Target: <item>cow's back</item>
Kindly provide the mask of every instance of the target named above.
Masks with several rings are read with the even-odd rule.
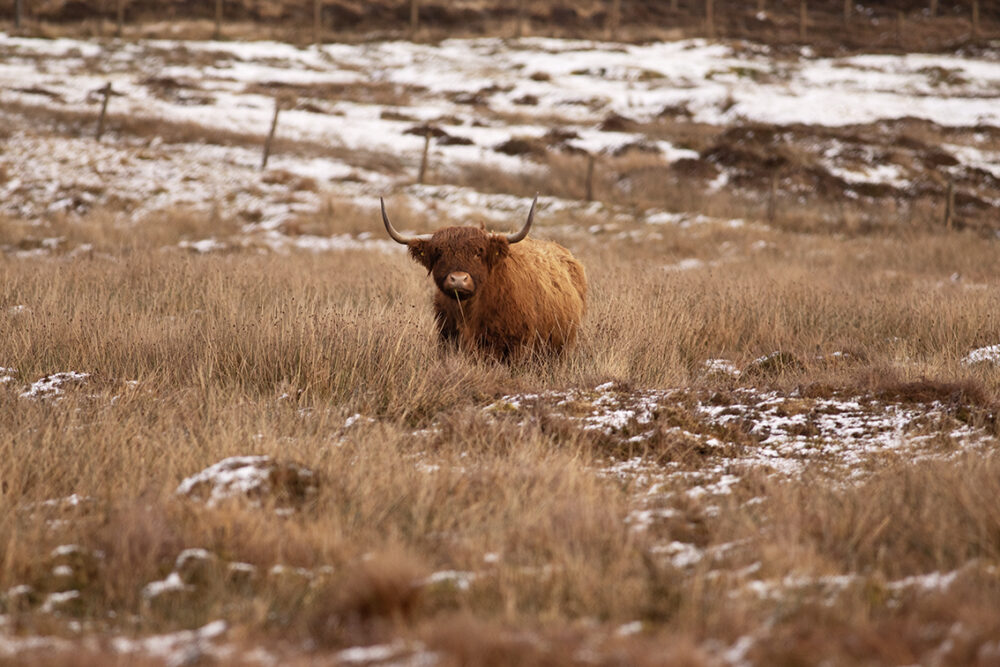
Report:
[[[584,269],[568,250],[557,243],[529,238],[509,247],[510,254],[494,268],[487,286],[477,297],[468,315],[467,331],[463,338],[477,339],[488,346],[506,352],[522,346],[533,347],[538,345],[558,350],[574,340],[584,314],[587,287]]]

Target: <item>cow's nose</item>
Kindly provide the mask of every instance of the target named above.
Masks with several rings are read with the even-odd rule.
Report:
[[[472,278],[467,272],[456,271],[448,274],[444,282],[444,290],[449,291],[455,290],[462,292],[469,292],[473,291],[474,285]]]

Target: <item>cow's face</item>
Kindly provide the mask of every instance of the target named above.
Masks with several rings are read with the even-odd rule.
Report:
[[[450,298],[461,301],[473,298],[488,280],[491,273],[508,255],[510,245],[524,240],[530,230],[537,202],[537,195],[531,204],[526,221],[518,232],[504,235],[487,233],[484,228],[466,227],[451,227],[440,230],[430,236],[404,236],[393,227],[386,212],[384,200],[380,199],[381,213],[386,231],[394,241],[408,246],[411,256],[424,266],[433,277],[438,288]]]
[[[509,254],[509,242],[505,236],[489,233],[482,229],[471,227],[450,227],[438,231],[428,239],[419,238],[411,240],[408,244],[410,255],[428,270],[439,290],[451,299],[468,300],[489,280],[490,273]]]

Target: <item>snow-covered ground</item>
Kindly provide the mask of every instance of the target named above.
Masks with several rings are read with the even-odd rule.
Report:
[[[708,512],[718,512],[717,499],[732,494],[749,472],[799,480],[805,473],[840,484],[861,482],[892,459],[944,458],[991,444],[995,439],[984,429],[971,427],[951,416],[948,406],[938,403],[894,403],[863,396],[818,398],[741,388],[727,394],[698,395],[685,389],[625,391],[608,382],[591,390],[570,390],[505,396],[487,408],[490,415],[529,420],[540,411],[549,419],[562,420],[620,450],[684,451],[694,448],[701,452],[694,467],[677,460],[664,462],[657,457],[634,456],[609,460],[599,474],[627,482],[633,487],[636,504],[628,519],[632,529],[642,531],[673,514],[670,506],[675,499],[704,501]],[[731,362],[710,359],[709,370],[736,371]],[[942,438],[953,444],[942,449]]]
[[[301,48],[272,42],[238,43],[152,41],[135,43],[23,39],[0,35],[5,57],[0,73],[5,98],[38,100],[40,92],[24,92],[33,87],[43,88],[53,104],[84,105],[107,80],[123,95],[114,104],[120,110],[246,132],[266,131],[274,107],[270,96],[245,93],[248,85],[309,86],[386,83],[434,103],[405,106],[405,112],[427,121],[453,114],[461,121],[461,134],[482,144],[501,138],[504,131],[532,131],[531,124],[481,127],[471,124],[481,116],[474,107],[446,99],[450,93],[482,93],[492,110],[539,117],[554,114],[586,126],[612,112],[639,120],[651,120],[668,107],[685,106],[697,121],[723,124],[739,118],[763,122],[841,125],[912,116],[945,125],[1000,124],[1000,61],[945,55],[866,55],[837,58],[772,58],[766,47],[722,44],[693,40],[636,45],[538,38],[509,41],[494,39],[448,40],[436,45],[388,42]],[[394,150],[420,149],[423,138],[402,133],[408,122],[380,118],[389,105],[347,103],[329,98],[325,110],[290,112],[282,127],[291,137],[338,141],[355,148],[381,145]],[[150,92],[150,78],[171,79],[199,95],[167,101]],[[602,133],[589,131],[581,142],[603,148]]]
[[[303,48],[271,42],[242,43],[153,41],[137,42],[24,39],[0,34],[0,106],[14,103],[63,111],[96,116],[101,101],[97,92],[107,81],[113,85],[110,114],[202,128],[206,139],[166,145],[152,128],[150,137],[93,142],[90,127],[78,127],[79,137],[39,136],[0,111],[10,130],[0,162],[6,178],[0,184],[0,211],[29,218],[110,205],[137,219],[173,205],[207,209],[224,202],[227,210],[244,213],[259,226],[271,228],[296,215],[318,211],[325,196],[374,197],[412,180],[425,142],[415,128],[430,122],[454,139],[433,143],[431,168],[485,165],[522,174],[539,168],[529,156],[496,150],[511,138],[541,138],[555,128],[564,134],[557,149],[611,153],[636,143],[658,153],[665,163],[698,156],[697,152],[648,135],[630,123],[654,121],[664,113],[722,126],[749,122],[838,126],[912,116],[947,126],[1000,126],[1000,59],[911,54],[830,58],[773,56],[765,46],[697,40],[636,45],[538,38],[509,41],[494,39],[449,40],[436,44],[385,42]],[[278,136],[317,147],[311,155],[273,155],[269,167],[316,183],[298,188],[260,175],[258,139],[267,134],[277,97],[292,96],[279,120]],[[896,165],[859,165],[833,143],[823,155],[828,171],[852,184],[876,183],[902,187],[912,175]],[[994,173],[1000,155],[972,146],[955,146],[954,155],[961,165]],[[464,202],[452,201],[454,217],[494,210],[495,201],[476,200],[467,193]],[[392,156],[404,166],[405,173],[357,157],[374,153]],[[212,143],[212,131],[248,137],[243,146]],[[630,122],[601,128],[602,121],[617,115]],[[418,192],[408,192],[406,202],[419,206]]]

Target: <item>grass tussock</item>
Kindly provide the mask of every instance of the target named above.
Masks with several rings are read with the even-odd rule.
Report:
[[[970,562],[994,563],[998,557],[998,533],[1000,515],[987,499],[997,490],[996,458],[963,457],[953,462],[930,461],[889,467],[864,484],[843,488],[824,488],[821,492],[808,483],[783,484],[766,488],[768,544],[762,545],[767,562],[775,567],[775,572],[800,571],[827,574],[855,572],[868,576],[874,573],[892,580],[929,572],[947,572],[960,569]]]

